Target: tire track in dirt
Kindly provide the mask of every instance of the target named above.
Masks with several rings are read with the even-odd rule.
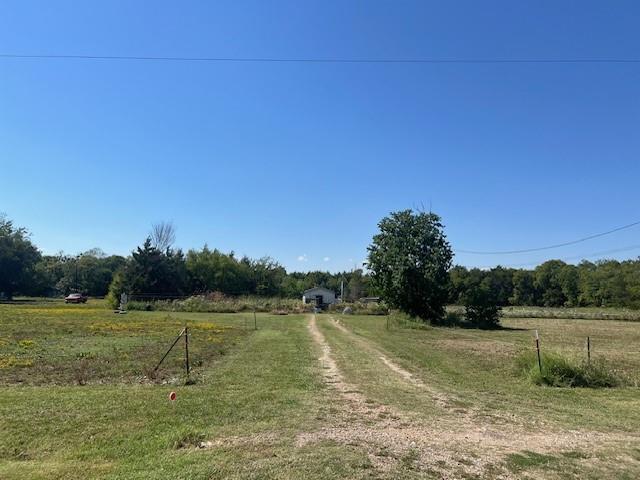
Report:
[[[339,394],[332,400],[339,408],[339,413],[330,419],[327,425],[318,431],[297,434],[295,445],[299,447],[325,440],[332,440],[345,445],[358,445],[365,449],[374,467],[383,472],[388,472],[411,454],[414,468],[437,474],[444,479],[489,475],[497,479],[520,478],[505,469],[504,461],[507,454],[525,451],[554,454],[582,449],[596,450],[620,442],[638,441],[640,437],[628,435],[616,435],[587,431],[555,431],[542,429],[537,432],[526,431],[521,425],[509,424],[492,425],[480,418],[471,419],[468,415],[442,417],[428,424],[411,419],[389,406],[376,404],[359,391],[357,386],[346,381],[333,356],[331,348],[317,325],[316,315],[309,317],[308,328],[311,336],[322,352],[320,361],[325,382]],[[410,373],[389,360],[386,365],[408,381],[406,377],[413,378]],[[343,332],[353,336],[344,326],[334,320],[336,326]],[[369,345],[364,353],[376,353],[375,347]],[[428,389],[427,385],[418,380],[423,388]]]
[[[332,419],[332,423],[319,431],[299,434],[296,439],[296,446],[300,447],[312,443],[328,439],[344,444],[362,446],[366,451],[373,465],[382,472],[390,470],[409,455],[415,456],[415,467],[437,473],[444,479],[461,477],[461,471],[466,475],[481,475],[488,468],[494,468],[494,458],[483,459],[460,448],[460,442],[468,439],[467,433],[460,435],[446,435],[438,429],[419,425],[391,407],[377,404],[358,391],[357,387],[346,381],[332,354],[331,348],[318,328],[315,315],[310,318],[308,326],[311,335],[316,344],[320,347],[322,354],[319,359],[322,366],[325,382],[339,393],[339,398],[335,400],[342,407],[339,415]],[[495,478],[512,478],[507,475]]]
[[[300,447],[328,439],[342,444],[363,446],[373,465],[381,471],[389,471],[402,458],[407,454],[419,450],[418,461],[429,457],[428,467],[433,470],[435,463],[450,464],[455,461],[451,455],[440,452],[423,442],[425,431],[418,432],[404,416],[387,406],[378,404],[368,399],[353,385],[346,382],[332,354],[331,348],[317,326],[315,314],[310,317],[308,326],[311,336],[322,352],[319,360],[322,367],[322,374],[326,383],[340,395],[335,401],[340,405],[340,414],[331,419],[332,423],[318,431],[301,433],[296,437],[296,446]],[[459,456],[465,463],[465,471],[470,470],[474,460],[470,457]],[[481,474],[482,468],[473,468],[472,473]],[[446,471],[442,471],[443,478],[450,478]]]
[[[315,315],[311,317],[308,327],[312,337],[316,343],[320,346],[322,353],[320,360],[322,368],[324,380],[340,393],[344,400],[346,400],[352,413],[365,414],[369,416],[374,413],[390,415],[391,413],[386,407],[380,405],[374,408],[371,402],[354,386],[347,383],[337,365],[331,353],[331,349],[323,335],[317,327]]]
[[[388,358],[384,353],[374,346],[366,339],[356,336],[353,332],[348,329],[338,320],[332,316],[330,318],[336,327],[354,341],[358,343],[360,347],[379,358],[384,365],[406,381],[414,386],[425,390],[436,404],[442,408],[448,409],[455,408],[460,408],[455,404],[460,402],[458,398],[446,394],[427,385],[420,379],[416,377],[410,372]]]

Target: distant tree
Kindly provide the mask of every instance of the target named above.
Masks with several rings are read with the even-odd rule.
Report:
[[[10,299],[17,293],[30,294],[34,289],[36,282],[36,266],[42,256],[39,251],[32,243],[26,229],[13,226],[12,221],[8,220],[4,214],[0,214],[0,292]]]
[[[34,286],[39,295],[65,295],[76,289],[90,296],[105,296],[116,271],[123,267],[126,261],[124,257],[115,255],[108,256],[99,249],[93,249],[76,256],[72,256],[61,253],[55,255],[43,256],[36,268],[37,276]]]
[[[594,263],[587,261],[583,261],[577,266],[579,277],[579,304],[582,306],[600,306],[600,302],[597,297],[598,295],[598,281],[595,272],[597,267]]]
[[[283,281],[286,276],[286,270],[276,261],[269,257],[264,257],[251,263],[255,287],[255,294],[265,296],[275,296],[280,295],[280,289]]]
[[[293,272],[286,275],[283,279],[280,287],[281,295],[288,298],[300,298],[302,294],[305,289],[304,279],[299,277],[297,273]]]
[[[94,250],[84,254],[78,258],[78,269],[80,280],[80,288],[87,294],[91,296],[104,296],[107,292],[110,284],[113,278],[114,273],[125,265],[125,259],[120,256],[116,256],[96,255]]]
[[[510,305],[529,306],[537,305],[537,292],[535,286],[535,277],[533,272],[528,270],[516,270],[513,275],[512,279],[513,283],[513,291],[509,301]]]
[[[191,293],[199,293],[216,291],[233,295],[254,293],[255,289],[251,261],[245,257],[238,262],[233,253],[226,254],[216,249],[210,250],[206,244],[202,250],[190,250],[186,257],[186,266]]]
[[[152,225],[150,236],[152,246],[162,252],[165,252],[172,247],[175,242],[176,236],[176,229],[172,222],[165,222],[163,221]]]
[[[449,295],[449,270],[453,256],[450,246],[445,237],[440,217],[432,213],[419,212],[415,214],[411,209],[393,213],[382,219],[378,225],[380,232],[373,237],[372,243],[369,247],[368,266],[373,284],[381,293],[384,300],[390,305],[412,316],[436,323],[442,320],[446,303]]]
[[[503,306],[508,305],[510,297],[512,297],[514,288],[513,283],[513,277],[515,270],[498,266],[491,269],[485,273],[488,287],[491,291],[497,304]]]
[[[350,275],[348,280],[346,284],[346,299],[352,302],[356,301],[363,297],[365,293],[365,282],[363,272],[361,269],[355,269]]]
[[[479,285],[486,277],[486,271],[482,270],[478,268],[471,268],[468,273],[468,276],[466,282],[467,289],[470,289]]]
[[[640,308],[640,262],[637,258],[636,260],[626,260],[620,263],[621,276],[624,280],[625,286],[625,291],[624,306],[631,308]]]
[[[579,302],[579,270],[573,265],[567,265],[563,266],[558,273],[558,279],[563,294],[565,298],[564,306],[571,307],[577,306]]]
[[[25,293],[32,296],[42,296],[44,297],[54,295],[56,292],[54,288],[55,284],[55,278],[52,274],[46,261],[47,257],[42,256],[35,266],[31,280]]]
[[[623,273],[623,267],[620,262],[613,260],[604,260],[596,262],[594,271],[591,273],[592,279],[596,286],[594,296],[597,306],[608,307],[619,307],[626,306],[630,304],[632,288],[627,285],[628,276]]]
[[[538,266],[534,271],[534,284],[536,289],[540,292],[542,305],[550,307],[557,307],[564,306],[568,300],[563,289],[561,274],[567,264],[559,260],[550,260]]]
[[[135,250],[123,269],[121,274],[114,278],[109,290],[110,296],[117,299],[122,292],[138,295],[142,297],[154,297],[158,296],[171,297],[181,296],[186,292],[187,280],[187,274],[184,256],[180,250],[174,251],[168,248],[164,253],[152,245],[151,239],[147,238],[142,246]]]
[[[460,304],[462,301],[462,297],[467,287],[469,274],[469,270],[463,266],[457,265],[449,270],[450,282],[450,290],[449,303],[454,304]]]

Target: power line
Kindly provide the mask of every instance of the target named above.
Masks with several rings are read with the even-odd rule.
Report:
[[[510,268],[530,266],[538,265],[550,260],[571,261],[571,260],[584,259],[624,252],[640,249],[640,244],[635,245],[611,250],[597,252],[585,255],[578,255],[556,259],[550,259],[533,262],[524,263],[518,264],[514,264],[498,265],[503,267]],[[492,266],[483,266],[478,268],[484,269],[493,268],[497,266],[496,264]]]
[[[604,236],[639,225],[640,225],[640,220],[608,231],[607,231],[585,237],[575,240],[541,247],[517,250],[497,251],[481,251],[457,249],[456,252],[469,254],[486,255],[518,254],[547,250],[567,246],[576,244]]]
[[[488,58],[481,59],[459,58],[386,59],[366,58],[324,58],[302,57],[298,58],[292,57],[205,57],[183,56],[142,56],[120,55],[82,55],[60,54],[26,54],[0,53],[0,58],[11,59],[43,59],[102,60],[151,61],[205,62],[271,63],[307,63],[330,64],[636,64],[640,63],[640,59],[630,58],[568,58],[552,59],[548,58],[528,59],[510,59]]]

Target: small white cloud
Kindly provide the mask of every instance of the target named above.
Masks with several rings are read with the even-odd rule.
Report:
[[[325,262],[329,262],[330,261],[330,257],[327,256],[323,258],[324,263]]]
[[[297,260],[300,262],[307,262],[308,260],[307,254],[303,254],[299,256],[298,255]]]
[[[349,263],[353,263],[354,260],[351,258],[349,259],[348,260]]]

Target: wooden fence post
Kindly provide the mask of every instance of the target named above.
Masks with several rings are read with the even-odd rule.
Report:
[[[188,343],[188,327],[185,326],[184,330],[185,346],[185,362],[187,378],[189,376],[190,370],[189,356]]]
[[[539,336],[538,331],[536,328],[535,335],[536,347],[537,353],[537,357],[540,373],[542,373],[541,355],[540,353]]]

